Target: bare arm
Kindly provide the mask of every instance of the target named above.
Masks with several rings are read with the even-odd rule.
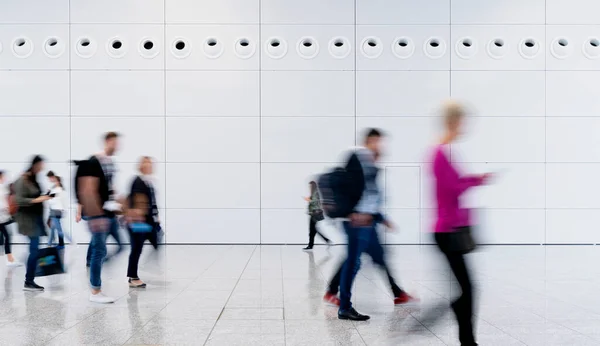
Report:
[[[85,176],[87,177],[80,177],[78,181],[80,191],[78,191],[80,203],[78,207],[78,212],[83,208],[85,209],[88,216],[93,217],[97,216],[101,216],[105,213],[102,208],[102,203],[98,191],[99,179],[96,177]]]

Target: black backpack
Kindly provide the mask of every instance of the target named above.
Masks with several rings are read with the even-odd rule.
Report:
[[[317,184],[321,195],[323,212],[330,218],[339,218],[348,216],[352,212],[352,208],[349,196],[347,194],[349,182],[348,175],[344,168],[338,167],[327,173],[323,174],[318,178]]]

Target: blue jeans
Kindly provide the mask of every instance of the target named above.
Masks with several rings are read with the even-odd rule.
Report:
[[[48,239],[48,246],[51,246],[53,244],[54,238],[56,232],[59,240],[59,246],[64,246],[64,233],[62,229],[61,220],[59,217],[50,217],[50,233]]]
[[[34,281],[37,264],[39,249],[40,235],[44,234],[45,228],[43,218],[44,217],[40,216],[35,218],[36,234],[29,237],[30,241],[29,252],[29,256],[27,262],[25,281],[30,282]]]
[[[102,265],[107,254],[106,243],[107,236],[109,232],[109,228],[101,231],[95,232],[91,232],[92,236],[88,250],[90,257],[90,284],[91,288],[96,289],[101,289],[101,275]]]
[[[381,266],[385,266],[383,248],[380,243],[376,229],[375,224],[365,227],[353,227],[350,222],[344,222],[343,225],[348,237],[348,257],[342,269],[340,287],[340,311],[347,311],[352,307],[351,298],[351,289],[356,275],[360,267],[360,257],[363,252],[367,252],[376,264]]]
[[[118,245],[118,248],[116,252],[113,256],[118,254],[123,251],[123,246],[121,240],[120,241],[119,228],[120,228],[119,223],[117,217],[113,217],[109,218],[110,225],[109,226],[108,235],[110,235],[114,238]],[[86,266],[90,267],[91,261],[91,256],[92,250],[91,243],[88,249],[86,259]],[[105,242],[106,244],[106,239]]]

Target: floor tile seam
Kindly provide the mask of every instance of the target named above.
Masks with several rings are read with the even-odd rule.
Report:
[[[259,246],[260,245],[255,245],[253,250],[251,254],[249,255],[243,270],[242,271],[237,279],[236,283],[230,293],[217,318],[214,323],[203,344],[204,346],[207,345],[207,344],[211,337],[216,326],[216,325],[221,318],[230,300],[242,277],[256,251]],[[222,256],[226,254],[223,252]]]
[[[162,311],[164,311],[171,302],[182,294],[188,288],[194,283],[192,282],[196,280],[203,274],[199,274],[196,278],[182,289],[179,293],[169,300],[169,301],[163,308],[159,309],[157,313],[151,318],[147,320],[140,329],[142,329],[149,323],[154,319],[159,316]],[[223,257],[226,251],[216,256],[209,266],[201,272],[203,273],[207,271],[211,267],[220,259]],[[127,340],[123,345],[125,345],[133,338],[134,338],[136,333],[133,333]],[[132,291],[130,290],[125,296],[129,294]],[[210,335],[209,334],[205,343]],[[123,297],[119,298],[120,299]],[[214,324],[213,327],[214,329]],[[212,333],[212,328],[211,331]]]

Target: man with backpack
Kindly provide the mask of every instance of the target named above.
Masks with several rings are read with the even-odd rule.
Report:
[[[102,265],[107,255],[106,242],[107,236],[115,226],[118,230],[118,222],[116,216],[119,206],[115,199],[112,183],[115,170],[112,158],[118,148],[118,133],[110,132],[104,136],[105,147],[103,152],[93,156],[87,160],[78,162],[78,169],[76,174],[75,185],[76,196],[81,209],[81,217],[87,221],[92,235],[88,253],[89,260],[91,292],[90,301],[100,303],[113,303],[114,299],[103,294],[101,290],[101,273]]]
[[[376,163],[381,154],[381,141],[383,136],[382,132],[376,129],[369,129],[364,140],[364,147],[356,149],[351,155],[344,169],[337,169],[331,173],[324,175],[320,181],[325,197],[323,203],[326,214],[333,218],[344,218],[343,226],[348,236],[348,257],[343,266],[339,278],[340,293],[338,319],[361,321],[369,320],[369,316],[360,314],[352,307],[351,298],[351,290],[354,279],[360,267],[360,257],[363,252],[369,253],[375,263],[383,267],[386,271],[396,298],[395,303],[403,303],[412,299],[396,285],[390,275],[384,260],[383,248],[379,242],[376,226],[380,223],[391,229],[391,223],[381,214],[382,197],[376,182],[378,170]],[[325,300],[337,306],[338,301],[333,292],[328,292],[325,296]],[[331,284],[337,286],[337,274]]]

